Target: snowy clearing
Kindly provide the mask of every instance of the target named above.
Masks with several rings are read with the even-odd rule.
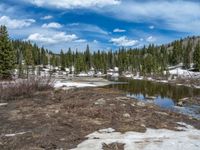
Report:
[[[100,130],[91,134],[85,137],[89,138],[88,139],[77,146],[78,147],[72,150],[102,150],[102,145],[103,143],[110,144],[115,142],[119,143],[123,143],[125,144],[124,149],[125,147],[125,150],[158,150],[162,149],[163,150],[189,150],[187,149],[195,150],[199,150],[200,148],[200,130],[195,129],[191,126],[190,126],[183,123],[180,123],[186,127],[182,128],[178,127],[184,131],[174,131],[163,129],[149,129],[149,127],[145,133],[131,132],[127,132],[123,134],[119,132],[114,132],[115,130],[111,128]]]

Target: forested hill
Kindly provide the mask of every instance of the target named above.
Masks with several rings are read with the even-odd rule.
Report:
[[[112,50],[108,52],[102,51],[93,52],[88,45],[84,52],[74,51],[69,48],[68,50],[61,50],[60,54],[56,54],[43,48],[39,48],[35,43],[34,45],[29,42],[27,42],[16,40],[12,41],[13,46],[16,51],[17,55],[17,64],[19,65],[23,62],[27,65],[46,65],[49,63],[53,66],[61,66],[61,69],[69,68],[74,65],[76,72],[86,71],[93,67],[97,71],[101,71],[106,72],[106,70],[110,68],[119,67],[121,73],[123,71],[140,72],[145,75],[151,73],[162,74],[163,71],[167,69],[168,66],[176,65],[182,63],[186,69],[193,67],[199,70],[200,68],[200,37],[194,37],[188,37],[184,39],[174,41],[172,43],[160,46],[151,45],[139,49],[137,48],[130,49],[122,48],[116,51],[112,51]],[[190,65],[194,63],[194,66]]]

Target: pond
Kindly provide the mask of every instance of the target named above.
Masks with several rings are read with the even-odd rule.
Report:
[[[196,89],[184,86],[178,86],[165,83],[158,83],[150,81],[142,80],[135,80],[129,79],[121,78],[116,80],[114,80],[119,82],[119,84],[113,84],[106,87],[109,88],[121,90],[125,92],[127,96],[141,101],[149,103],[153,103],[163,108],[168,109],[188,115],[192,116],[198,119],[200,119],[200,107],[199,105],[195,105],[191,103],[186,105],[180,106],[178,106],[179,103],[181,99],[188,98],[193,98],[200,97],[200,89]]]

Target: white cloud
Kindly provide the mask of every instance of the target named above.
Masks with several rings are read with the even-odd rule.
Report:
[[[120,0],[56,0],[58,1],[54,0],[24,0],[25,2],[29,1],[28,2],[38,6],[41,7],[48,7],[68,9],[78,8],[82,8],[99,7],[103,7],[109,5],[115,5],[120,4]]]
[[[148,27],[150,28],[148,29],[154,29],[156,27],[152,25]]]
[[[19,29],[25,27],[27,27],[34,23],[36,21],[33,19],[20,19],[22,20],[18,19],[11,19],[11,18],[7,16],[3,16],[1,17],[0,18],[0,24],[2,25],[6,25],[8,28],[13,29]]]
[[[98,26],[90,24],[78,23],[70,23],[72,24],[68,24],[67,27],[69,27],[70,31],[81,32],[85,31],[86,32],[91,32],[101,34],[108,35],[109,33],[103,29]]]
[[[52,23],[46,24],[46,23],[42,25],[42,28],[54,28],[58,29],[62,27],[62,25],[58,23],[54,22],[50,22]]]
[[[176,0],[170,1],[172,0],[160,1],[155,1],[151,0],[143,2],[138,1],[134,0],[129,0],[127,1],[123,1],[122,0],[121,5],[117,5],[109,8],[107,9],[95,9],[97,12],[108,16],[108,15],[115,18],[131,22],[146,23],[153,23],[163,29],[168,29],[183,32],[196,33],[200,34],[200,28],[197,28],[197,26],[200,26],[200,6],[199,2],[195,1],[183,0]]]
[[[118,32],[119,33],[126,32],[126,30],[117,28],[112,31],[114,32]]]
[[[109,41],[118,46],[123,46],[127,47],[134,46],[138,45],[138,40],[135,40],[129,39],[125,36],[122,36],[118,38],[113,38]]]
[[[93,43],[99,43],[99,41],[95,40],[93,40]]]
[[[84,39],[79,39],[74,41],[74,42],[80,43],[84,43],[88,41]]]
[[[150,37],[147,37],[146,41],[150,43],[152,43],[156,41],[156,38],[152,36],[148,36]]]
[[[56,44],[64,42],[71,42],[76,40],[79,38],[74,34],[67,34],[64,32],[56,32],[53,36],[51,35],[38,33],[34,33],[30,35],[29,36],[26,40],[32,41],[33,42],[37,42],[45,44]]]
[[[41,19],[45,20],[52,19],[54,17],[50,15],[48,15],[41,18]]]

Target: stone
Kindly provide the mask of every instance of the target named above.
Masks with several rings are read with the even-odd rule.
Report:
[[[131,117],[130,114],[126,113],[122,115],[124,116],[122,117],[129,118]]]
[[[135,104],[132,103],[131,106],[135,107]]]
[[[145,103],[143,102],[137,102],[137,106],[144,107],[145,105]]]
[[[106,103],[106,101],[102,98],[100,99],[98,99],[95,103],[95,105],[105,105]]]
[[[59,110],[55,110],[56,115],[58,112],[59,114]]]

